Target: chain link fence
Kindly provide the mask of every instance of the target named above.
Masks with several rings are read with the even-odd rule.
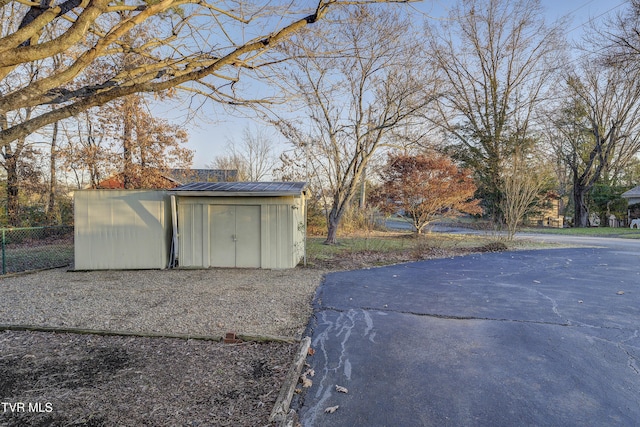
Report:
[[[0,229],[2,234],[1,249],[2,274],[14,273],[49,268],[61,267],[69,265],[73,262],[74,256],[73,236],[74,232],[73,226],[57,226],[55,227],[11,228]]]

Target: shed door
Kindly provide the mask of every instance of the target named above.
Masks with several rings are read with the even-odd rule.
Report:
[[[209,215],[211,223],[210,234],[210,265],[216,267],[248,267],[259,268],[261,264],[260,237],[260,206],[230,205],[209,205]]]

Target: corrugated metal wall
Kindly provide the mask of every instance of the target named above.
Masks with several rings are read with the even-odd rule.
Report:
[[[163,191],[129,190],[83,190],[75,192],[74,199],[75,237],[75,258],[74,269],[79,270],[110,269],[162,269],[167,267],[170,242],[171,224],[169,196]]]
[[[179,267],[229,267],[294,268],[304,256],[304,197],[178,197]],[[171,240],[171,212],[168,192],[162,191],[125,190],[83,190],[75,192],[75,270],[113,269],[162,269],[167,267]]]
[[[179,263],[180,267],[245,267],[278,268],[293,268],[301,261],[304,251],[304,199],[299,197],[197,197],[178,197]],[[229,217],[222,221],[215,217],[223,212]],[[230,216],[235,216],[238,223],[243,224],[234,228],[235,223]],[[259,255],[259,263],[255,257]]]
[[[262,257],[262,264],[270,266],[270,268],[289,268],[293,260],[293,237],[290,226],[292,217],[292,210],[289,205],[264,205],[262,209],[262,249],[261,253]]]
[[[179,199],[178,210],[178,233],[179,237],[178,241],[179,253],[178,258],[180,267],[208,267],[209,250],[208,239],[204,239],[204,226],[208,220],[208,216],[203,213],[209,210],[206,205],[198,204],[190,204],[186,205],[182,203],[182,199]]]

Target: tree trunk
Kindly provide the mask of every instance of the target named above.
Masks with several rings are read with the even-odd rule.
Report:
[[[50,178],[49,197],[47,211],[47,216],[50,224],[53,225],[55,222],[55,201],[56,179],[56,171],[57,149],[58,121],[54,123],[51,145],[50,160]]]
[[[133,158],[132,151],[134,146],[133,141],[133,133],[134,123],[133,112],[134,108],[133,103],[135,102],[133,96],[129,96],[124,99],[123,110],[123,161],[123,184],[125,189],[130,189],[134,188],[133,165]]]
[[[6,184],[7,204],[7,213],[9,226],[20,226],[19,203],[19,180],[17,168],[17,157],[14,155],[7,155],[5,158],[5,166],[7,174]]]
[[[419,227],[414,225],[416,228],[416,230],[417,234],[421,235],[424,234],[424,231],[428,224],[423,224],[423,225]]]
[[[367,169],[365,165],[362,170],[361,185],[360,192],[360,209],[364,211],[366,207],[366,183]]]
[[[328,222],[328,232],[327,237],[324,243],[328,245],[333,245],[337,244],[337,232],[339,223],[339,219],[335,213],[333,209],[329,215]]]
[[[579,186],[574,186],[573,195],[574,203],[575,207],[574,212],[574,227],[584,228],[588,226],[588,216],[589,212],[586,203],[586,197],[587,191],[583,188]]]
[[[337,233],[340,222],[345,209],[339,208],[336,200],[334,200],[332,207],[327,217],[328,229],[327,237],[324,244],[329,245],[333,245],[337,244]]]

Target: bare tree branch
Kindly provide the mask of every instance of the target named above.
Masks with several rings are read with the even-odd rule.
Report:
[[[259,17],[265,18],[255,28],[273,22],[272,15],[264,17],[265,9],[247,7],[248,13],[242,15],[202,0],[165,0],[142,4],[126,1],[116,5],[103,0],[88,1],[69,0],[42,11],[36,3],[28,3],[28,9],[17,5],[13,10],[24,14],[12,16],[13,24],[5,26],[0,37],[0,46],[4,51],[0,58],[0,116],[4,117],[0,131],[0,146],[4,146],[58,120],[73,116],[87,109],[133,93],[160,92],[208,79],[207,84],[219,87],[215,76],[230,75],[222,70],[250,70],[259,64],[260,54],[273,48],[303,28],[320,20],[333,8],[362,3],[401,3],[405,1],[381,0],[347,1],[335,0],[319,0],[312,12],[305,14],[289,23],[250,40],[242,40],[243,28]],[[54,74],[40,73],[32,81],[21,81],[22,70],[35,64],[46,65],[57,55],[65,56],[65,62]],[[91,78],[96,67],[114,63],[113,56],[126,55],[139,58],[139,62],[129,60],[126,70],[115,67],[98,82]],[[137,46],[124,42],[126,35],[144,26],[152,34],[153,42]],[[24,121],[12,121],[17,111],[30,107],[35,111],[31,119]],[[232,32],[241,38],[233,43],[219,44],[231,37]],[[57,32],[47,31],[55,22],[64,23]],[[281,15],[297,12],[280,8]],[[55,104],[54,111],[41,107]],[[226,26],[231,22],[239,25],[234,29]],[[148,64],[151,57],[156,64]]]

